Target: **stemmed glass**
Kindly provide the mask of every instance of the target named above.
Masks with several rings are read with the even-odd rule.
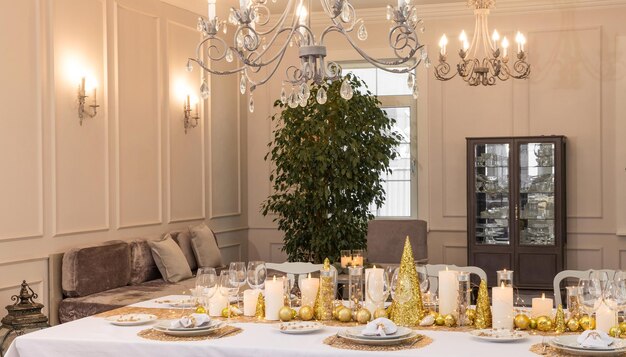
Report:
[[[197,272],[195,284],[195,294],[202,300],[202,304],[206,311],[208,312],[209,299],[214,296],[217,290],[218,284],[218,277],[215,268],[199,268]]]
[[[244,262],[231,262],[229,266],[229,274],[233,284],[237,286],[236,297],[238,304],[240,300],[239,291],[242,286],[245,285],[247,278],[246,270],[246,266]]]
[[[239,284],[235,280],[231,279],[231,271],[222,271],[220,275],[219,284],[219,289],[221,294],[227,297],[228,304],[227,305],[228,310],[227,319],[228,323],[230,323],[231,311],[230,304],[230,300],[231,296],[235,295],[239,290]]]
[[[247,268],[247,281],[249,286],[253,289],[263,289],[266,279],[267,275],[267,271],[266,267],[265,262],[261,261],[249,261]]]
[[[372,272],[368,270],[368,274],[366,277],[366,293],[369,301],[376,306],[376,309],[380,308],[384,308],[384,303],[387,299],[390,293],[390,283],[389,276],[387,271],[383,270],[380,279],[375,279]],[[376,311],[372,311],[372,315],[373,313]]]
[[[425,264],[416,263],[416,268],[417,276],[419,281],[421,293],[423,294],[429,291],[430,285],[427,268]]]
[[[590,279],[581,279],[579,282],[579,304],[583,309],[589,316],[596,312],[602,302],[603,296],[603,292],[601,287],[598,282]]]

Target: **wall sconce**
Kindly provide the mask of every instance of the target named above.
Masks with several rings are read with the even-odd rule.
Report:
[[[184,105],[184,125],[185,133],[186,135],[188,130],[194,128],[198,125],[199,118],[198,102],[195,103],[195,113],[192,114],[191,104],[190,99],[190,95],[187,95]]]
[[[98,107],[96,99],[96,87],[94,84],[93,93],[93,104],[89,105],[91,111],[86,110],[85,106],[86,104],[86,100],[89,96],[86,95],[86,81],[85,77],[81,77],[80,83],[78,89],[78,116],[80,120],[80,124],[82,127],[83,120],[86,118],[92,118],[96,116]]]

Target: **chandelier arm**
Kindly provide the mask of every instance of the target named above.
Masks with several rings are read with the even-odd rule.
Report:
[[[187,59],[196,63],[204,70],[212,74],[221,75],[229,75],[236,74],[241,72],[246,69],[245,68],[244,66],[231,70],[222,71],[214,70],[208,67],[202,62],[194,58],[189,58]]]
[[[257,33],[261,36],[264,36],[273,32],[278,28],[282,28],[282,26],[286,20],[289,13],[289,11],[283,11],[279,19],[274,26],[266,31],[261,31]],[[289,0],[289,2],[288,2],[285,10],[286,10],[293,6],[294,0]],[[269,18],[268,21],[269,23]]]
[[[491,46],[491,42],[489,36],[488,22],[488,18],[484,14],[483,16],[483,29],[482,33],[483,39],[483,46],[486,58],[489,58],[490,54],[494,51],[493,50]]]
[[[281,51],[279,58],[281,58],[277,61],[272,69],[266,77],[259,81],[255,81],[251,79],[250,78],[247,73],[247,69],[244,69],[244,72],[248,78],[248,81],[252,84],[251,91],[256,87],[265,84],[275,73],[282,62],[282,60],[286,51]]]
[[[277,60],[280,57],[282,57],[286,51],[294,32],[292,28],[284,28],[280,30],[280,33],[290,31],[290,34],[285,43],[274,56],[269,59],[265,62],[256,62],[258,61],[251,62],[243,56],[243,54],[239,51],[235,51],[239,59],[245,64],[251,66],[258,67],[262,67],[270,64]],[[269,45],[257,58],[257,60],[262,58],[263,54],[264,55],[270,47]]]

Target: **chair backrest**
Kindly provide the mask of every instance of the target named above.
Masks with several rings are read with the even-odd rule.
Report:
[[[595,270],[591,269],[589,270],[582,271],[574,270],[565,270],[558,273],[554,278],[553,283],[553,287],[555,308],[558,307],[558,304],[562,304],[562,299],[560,285],[562,281],[569,278],[580,279],[587,279],[592,271],[597,271],[606,272],[610,281],[615,277],[615,270],[610,270],[606,269],[602,270]]]
[[[487,277],[486,272],[482,269],[478,267],[474,266],[470,266],[460,267],[455,265],[437,264],[426,264],[425,267],[429,278],[430,286],[430,291],[434,292],[438,292],[438,273],[441,271],[446,269],[446,266],[449,270],[462,271],[468,272],[476,275],[482,280],[487,281]]]
[[[400,220],[395,220],[379,219],[370,221],[368,225],[367,243],[368,245],[367,254],[367,258],[370,263],[378,265],[383,265],[396,263],[400,261],[402,255],[406,237],[408,236],[413,250],[414,257],[417,262],[427,262],[427,225],[426,221],[414,219]]]
[[[272,270],[281,272],[286,274],[292,283],[296,275],[298,276],[298,283],[301,287],[301,279],[307,276],[306,274],[318,272],[325,266],[322,264],[315,264],[308,262],[286,262],[282,263],[265,263],[267,270]],[[337,270],[331,264],[331,270]]]

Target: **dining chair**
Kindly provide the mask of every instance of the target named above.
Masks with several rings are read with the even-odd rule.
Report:
[[[424,266],[429,279],[431,293],[432,292],[438,292],[438,273],[443,270],[450,269],[448,270],[463,271],[468,272],[477,276],[482,280],[487,281],[487,276],[486,272],[482,269],[478,267],[474,266],[468,266],[460,267],[455,265],[437,264],[427,264]]]
[[[588,278],[591,272],[594,271],[606,272],[610,280],[614,278],[616,271],[612,270],[605,269],[599,270],[590,269],[585,271],[573,270],[565,270],[558,273],[554,278],[553,282],[553,286],[555,309],[559,304],[563,304],[561,293],[561,288],[560,286],[563,280],[570,279],[581,279]]]
[[[298,286],[301,286],[301,280],[306,277],[307,274],[312,273],[316,273],[323,269],[324,265],[322,264],[315,264],[308,262],[286,262],[282,263],[267,263],[265,264],[268,271],[268,280],[271,276],[269,272],[271,270],[283,273],[285,273],[292,283],[292,285],[296,275],[298,276]],[[335,267],[331,265],[331,270],[337,271]]]
[[[408,236],[412,247],[414,258],[416,262],[427,263],[428,259],[427,236],[427,222],[422,220],[412,219],[393,220],[391,219],[376,219],[368,222],[367,245],[367,259],[370,264],[374,264],[378,266],[383,266],[397,264],[400,260],[403,253],[406,237]]]

